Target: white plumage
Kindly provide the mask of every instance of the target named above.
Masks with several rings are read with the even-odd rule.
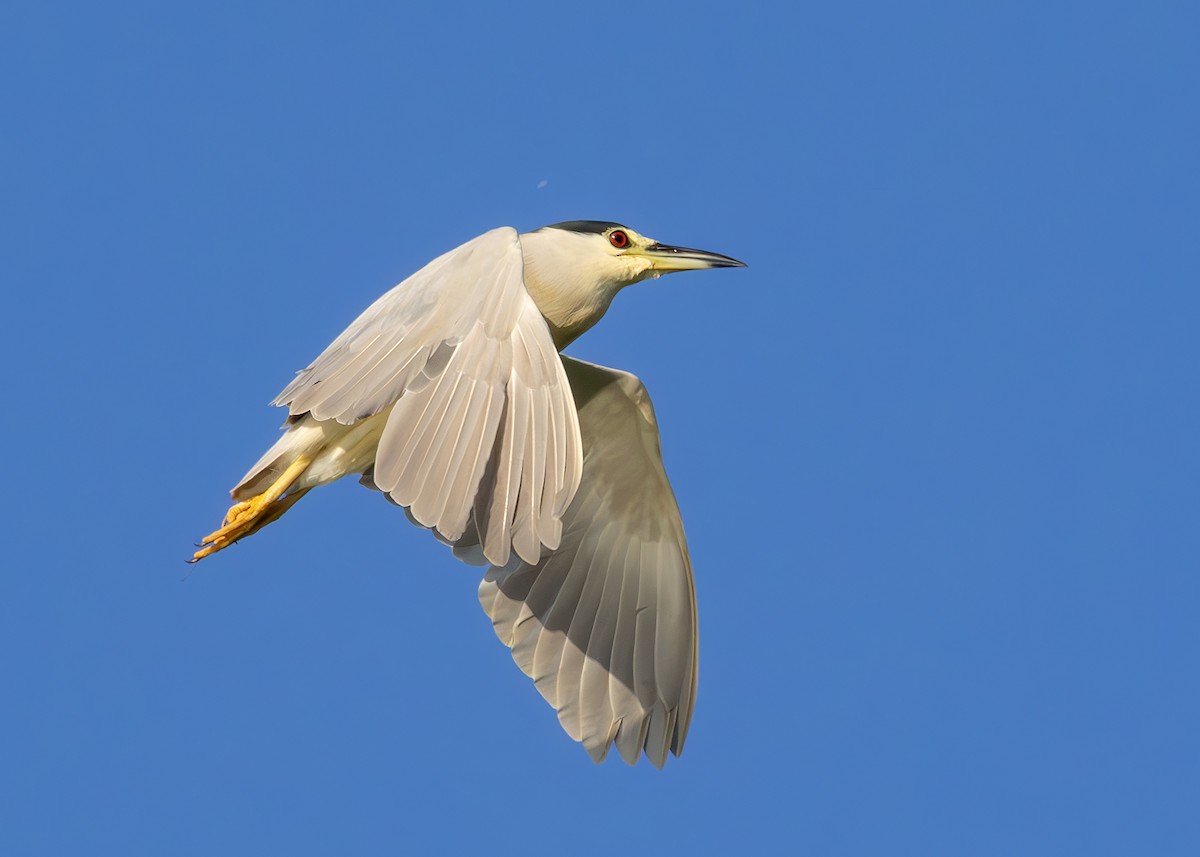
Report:
[[[290,409],[284,433],[232,491],[235,502],[223,527],[204,539],[194,562],[272,523],[310,489],[353,473],[403,507],[413,521],[434,531],[463,560],[491,564],[480,587],[480,601],[516,661],[558,713],[563,728],[599,762],[613,745],[630,765],[644,752],[657,767],[682,750],[694,703],[697,660],[696,604],[690,563],[679,512],[661,461],[657,424],[646,388],[633,375],[559,356],[558,351],[597,322],[621,287],[679,269],[742,266],[726,256],[659,244],[615,223],[576,220],[520,235],[510,228],[495,229],[436,259],[377,300],[283,390],[274,403]]]

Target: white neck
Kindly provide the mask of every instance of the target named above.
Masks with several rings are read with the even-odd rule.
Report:
[[[598,322],[609,307],[613,298],[620,289],[649,275],[649,264],[641,257],[615,257],[597,249],[595,237],[557,230],[541,230],[520,235],[524,258],[524,278],[525,286],[550,327],[556,347],[560,350]],[[624,265],[614,267],[614,260],[627,260]]]

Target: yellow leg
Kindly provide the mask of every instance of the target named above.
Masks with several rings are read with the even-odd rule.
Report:
[[[193,563],[225,548],[242,538],[252,534],[277,519],[310,489],[299,490],[286,497],[282,497],[313,461],[311,457],[302,455],[296,458],[266,491],[248,500],[234,504],[230,509],[221,528],[205,537],[200,544],[200,548],[189,562]]]
[[[272,504],[267,510],[265,514],[256,520],[253,525],[240,537],[244,538],[256,533],[264,527],[280,518],[285,513],[312,488],[304,488],[293,491]]]

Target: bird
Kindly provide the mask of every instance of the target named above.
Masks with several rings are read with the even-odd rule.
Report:
[[[672,272],[746,266],[726,255],[660,243],[614,221],[576,220],[521,233],[511,227],[495,228],[438,257],[373,302],[272,402],[289,410],[279,438],[231,490],[233,502],[221,527],[202,539],[189,563],[209,557],[277,520],[312,489],[351,474],[382,494],[465,562],[486,567],[478,597],[498,636],[556,713],[564,731],[600,763],[612,748],[631,766],[644,754],[657,769],[682,752],[694,708],[698,661],[697,609],[693,573],[678,505],[663,465],[656,414],[645,386],[635,375],[559,354],[603,317],[617,293],[630,285]]]

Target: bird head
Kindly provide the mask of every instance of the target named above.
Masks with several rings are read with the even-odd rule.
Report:
[[[726,267],[744,267],[744,263],[721,254],[663,244],[618,223],[581,220],[554,224],[520,236],[524,258],[524,283],[551,329],[556,345],[561,348],[595,324],[606,311],[616,293],[628,285],[676,271]]]
[[[717,253],[663,244],[618,223],[606,221],[577,220],[559,223],[544,227],[536,232],[540,252],[556,255],[575,270],[586,270],[599,282],[608,282],[619,288],[632,283],[678,271],[728,267],[745,267],[744,263]]]

